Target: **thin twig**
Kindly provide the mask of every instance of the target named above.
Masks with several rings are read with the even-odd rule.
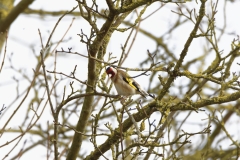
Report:
[[[2,62],[0,70],[0,74],[1,73],[4,63],[7,50],[7,45],[8,35],[8,31],[6,31],[6,32],[5,36],[6,34],[5,38],[5,42],[4,53]],[[1,34],[1,33],[0,32],[0,34]]]
[[[73,23],[75,19],[76,18],[72,18],[72,20],[68,28],[62,37],[58,42],[57,44],[51,53],[54,52],[59,45],[63,40],[63,39],[66,35],[72,26]]]
[[[39,35],[42,48],[43,50],[44,47],[42,39],[42,36],[39,28],[38,31]]]
[[[48,48],[45,48],[40,51],[41,56],[41,60],[43,71],[45,83],[45,85],[47,92],[48,99],[50,106],[53,117],[55,114],[54,108],[51,100],[51,98],[48,82],[46,72],[44,61],[44,55],[46,55],[46,53],[48,50]]]
[[[123,107],[130,118],[136,130],[138,137],[138,141],[140,144],[141,140],[141,133],[137,124],[137,123],[134,118],[129,111],[127,107],[128,105],[128,104],[132,103],[131,102],[130,103],[126,104],[123,104]]]
[[[53,34],[55,31],[58,25],[62,19],[63,17],[72,12],[79,6],[77,4],[77,6],[72,9],[73,10],[68,11],[61,16],[58,20],[53,29],[49,37],[45,46],[45,48],[48,46],[53,35]]]
[[[108,138],[109,134],[103,134],[105,133],[97,134],[86,134],[76,130],[75,128],[71,127],[68,125],[61,124],[59,123],[55,123],[54,121],[54,125],[57,125],[62,127],[66,127],[74,131],[75,132],[84,136],[89,136],[87,137],[96,136],[107,136]]]

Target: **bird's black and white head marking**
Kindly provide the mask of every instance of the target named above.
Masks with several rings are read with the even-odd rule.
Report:
[[[106,70],[106,73],[110,76],[108,77],[113,78],[117,72],[117,70],[116,69],[112,67],[108,67]]]

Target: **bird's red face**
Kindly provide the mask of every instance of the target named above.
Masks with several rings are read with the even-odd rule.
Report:
[[[110,78],[113,78],[114,77],[116,73],[116,69],[112,67],[108,67],[106,70],[106,72]]]

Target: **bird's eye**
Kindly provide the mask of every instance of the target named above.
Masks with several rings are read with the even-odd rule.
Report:
[[[109,66],[106,70],[106,72],[107,72],[111,70]]]

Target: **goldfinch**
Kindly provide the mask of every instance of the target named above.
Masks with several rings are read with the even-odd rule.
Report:
[[[137,94],[139,94],[145,98],[147,97],[145,96],[152,96],[150,97],[154,98],[154,96],[150,94],[143,90],[137,82],[128,75],[125,71],[117,69],[112,67],[108,67],[106,70],[106,72],[111,79],[119,95],[127,96]]]

